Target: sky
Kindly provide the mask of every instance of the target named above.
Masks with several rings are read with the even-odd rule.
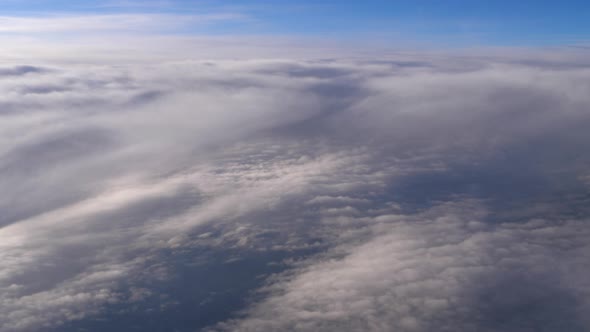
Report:
[[[124,0],[71,2],[63,1],[26,0],[22,1],[3,0],[0,12],[4,22],[0,31],[4,34],[15,34],[30,33],[47,37],[47,33],[71,33],[106,31],[159,34],[204,35],[240,35],[308,37],[339,40],[347,42],[369,39],[384,44],[393,42],[408,45],[460,47],[487,46],[516,46],[576,45],[587,43],[590,30],[588,15],[590,3],[580,0],[557,1],[541,0],[510,1],[506,0],[484,1],[451,0],[447,1],[427,0],[411,1],[407,0],[391,1],[370,0],[366,1],[301,1],[293,2],[271,1],[214,1],[162,0],[144,1]],[[125,18],[113,24],[113,15],[133,15]],[[20,29],[13,28],[17,24],[27,26]]]
[[[590,332],[590,94],[589,4],[581,1],[231,1],[0,1],[0,332],[257,332],[261,331],[314,332],[443,332]]]

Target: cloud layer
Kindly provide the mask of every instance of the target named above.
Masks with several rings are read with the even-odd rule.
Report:
[[[218,278],[212,266],[228,266],[254,280],[238,297],[242,303],[216,320],[198,320],[182,325],[176,320],[167,325],[181,331],[207,327],[212,330],[373,331],[497,331],[588,330],[590,305],[588,223],[589,107],[590,69],[582,62],[547,59],[531,61],[509,57],[450,57],[419,55],[370,60],[260,60],[151,62],[127,65],[42,63],[7,64],[0,69],[0,188],[5,194],[0,203],[0,303],[1,331],[73,330],[128,315],[142,314],[145,303],[157,302],[148,315],[176,310],[191,318],[210,309],[220,291],[206,290],[205,283],[184,283],[184,292],[204,291],[202,302],[188,305],[165,287],[182,276],[185,266],[193,266],[205,280]],[[257,257],[262,264],[234,265]],[[111,325],[110,331],[127,327]]]

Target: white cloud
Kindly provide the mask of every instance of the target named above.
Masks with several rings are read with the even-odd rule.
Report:
[[[156,31],[160,32],[174,30],[200,24],[207,24],[222,21],[233,21],[246,19],[243,15],[232,13],[215,13],[217,14],[187,15],[163,14],[114,14],[56,15],[34,16],[29,17],[9,16],[0,16],[0,33],[42,33],[65,32],[72,33],[110,31],[141,32]]]
[[[270,285],[268,298],[247,311],[246,318],[221,325],[219,329],[237,331],[259,331],[263,330],[306,331],[362,330],[367,331],[413,331],[452,330],[475,331],[515,331],[564,326],[578,331],[589,323],[575,311],[589,309],[590,301],[585,295],[590,287],[585,277],[590,273],[590,249],[586,240],[590,234],[587,220],[572,220],[558,223],[548,220],[532,220],[526,223],[490,225],[481,221],[481,215],[460,206],[442,206],[418,215],[399,215],[396,221],[391,223],[378,223],[379,217],[372,223],[375,236],[361,245],[345,245],[337,250],[346,252],[345,258],[313,260],[307,265],[287,275],[284,280]],[[572,322],[562,322],[570,318],[577,319]],[[576,275],[569,272],[576,269]]]
[[[160,250],[189,250],[196,245],[255,252],[319,247],[328,251],[301,263],[271,285],[270,297],[252,306],[243,320],[226,322],[231,329],[327,330],[350,326],[368,330],[432,330],[432,326],[495,331],[488,317],[508,315],[497,310],[523,304],[503,291],[504,283],[528,286],[513,291],[542,305],[532,314],[568,322],[571,331],[586,320],[568,316],[589,310],[584,276],[588,274],[585,216],[574,203],[585,201],[577,186],[587,175],[589,156],[583,148],[588,140],[588,71],[476,59],[462,67],[452,60],[422,56],[414,63],[404,57],[374,62],[363,60],[315,60],[147,61],[123,64],[107,59],[91,66],[92,60],[35,62],[32,67],[6,62],[0,69],[0,190],[8,194],[0,203],[0,262],[0,310],[2,331],[43,330],[100,313],[110,303],[138,302],[158,291],[139,284],[153,270],[163,280],[170,273],[158,265]],[[548,304],[536,292],[547,287],[560,304]],[[505,331],[519,324],[535,324],[526,315],[507,323]],[[515,211],[521,214],[517,223],[499,222]],[[564,190],[570,195],[567,203],[554,197]],[[531,201],[510,195],[514,192],[531,197]],[[119,289],[123,281],[132,287],[127,292]]]

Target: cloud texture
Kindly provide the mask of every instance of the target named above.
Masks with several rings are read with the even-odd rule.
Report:
[[[134,315],[182,311],[186,317],[199,317],[201,312],[220,312],[213,304],[223,291],[208,289],[211,280],[221,277],[215,269],[237,274],[227,285],[245,285],[227,314],[183,323],[172,319],[166,325],[185,332],[205,328],[217,331],[584,331],[590,328],[590,259],[588,211],[590,68],[583,62],[548,59],[529,61],[512,57],[440,57],[417,55],[370,60],[251,60],[151,62],[125,65],[44,63],[6,64],[0,70],[0,189],[4,193],[0,205],[0,331],[76,330]],[[203,281],[182,283],[180,293],[165,287],[181,279],[190,265]],[[204,294],[197,303],[182,302],[179,293]],[[109,330],[127,330],[113,322]]]

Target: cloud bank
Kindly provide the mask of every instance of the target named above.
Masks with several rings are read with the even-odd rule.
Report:
[[[95,330],[126,330],[129,326],[115,324],[122,317],[185,317],[166,321],[166,328],[191,331],[201,328],[217,331],[521,331],[588,330],[590,313],[588,197],[590,69],[585,63],[546,58],[432,56],[423,54],[379,59],[152,61],[135,64],[7,63],[0,68],[0,185],[4,199],[0,201],[0,331]],[[226,285],[244,285],[228,312],[215,318],[198,318],[201,312],[223,312],[213,305],[221,293],[238,292],[237,286],[207,289],[211,279],[222,278],[217,270],[236,274]],[[202,282],[177,283],[190,266]],[[197,303],[181,299],[180,293],[201,294]]]

